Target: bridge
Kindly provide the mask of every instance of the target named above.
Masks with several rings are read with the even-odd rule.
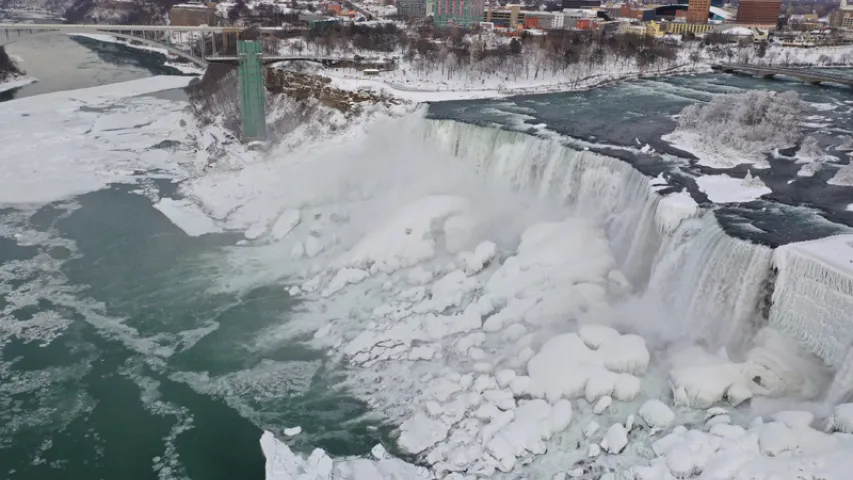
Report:
[[[762,78],[772,78],[778,75],[794,78],[808,84],[818,84],[829,83],[838,84],[853,88],[853,76],[840,75],[808,68],[786,68],[767,66],[732,64],[718,64],[712,66],[712,70],[721,71],[727,73],[741,73],[750,74]]]
[[[243,140],[248,141],[266,138],[265,94],[262,65],[282,61],[315,61],[329,66],[346,58],[315,56],[288,56],[263,54],[262,42],[242,40],[240,35],[248,29],[231,27],[207,26],[178,26],[82,24],[0,24],[0,48],[22,39],[55,34],[78,35],[104,35],[142,44],[160,49],[205,69],[211,63],[232,63],[238,65]],[[259,27],[255,30],[262,36],[275,34],[280,28]],[[232,53],[236,43],[236,55]]]

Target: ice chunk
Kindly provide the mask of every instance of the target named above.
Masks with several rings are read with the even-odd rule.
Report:
[[[585,437],[588,438],[595,434],[599,429],[600,427],[598,423],[593,420],[584,427],[582,432]]]
[[[606,341],[620,336],[619,332],[611,327],[600,325],[594,325],[590,324],[581,326],[578,331],[578,335],[580,336],[586,346],[592,349],[597,349]]]
[[[836,406],[835,408],[829,424],[831,430],[837,431],[845,433],[853,434],[853,403],[847,403]]]
[[[398,440],[398,444],[402,450],[412,454],[417,454],[426,450],[447,437],[449,429],[449,427],[440,421],[433,419],[422,413],[417,413],[405,421],[400,428],[401,433]]]
[[[165,215],[171,221],[188,235],[194,237],[210,233],[217,233],[222,231],[215,221],[202,211],[200,207],[191,201],[186,199],[180,199],[162,198],[153,206]]]
[[[371,455],[377,460],[382,460],[390,458],[390,456],[385,448],[382,444],[376,444],[371,450]]]
[[[609,370],[617,373],[621,372],[641,375],[645,373],[649,363],[650,357],[643,338],[637,335],[629,334],[616,337],[611,337],[603,342],[598,350],[605,367]]]
[[[267,218],[263,218],[250,226],[244,233],[245,238],[249,240],[254,240],[261,237],[267,232],[269,224],[269,220]]]
[[[299,426],[295,427],[289,428],[285,428],[283,431],[284,435],[290,437],[295,436],[301,433],[303,429]]]
[[[671,372],[674,396],[676,397],[676,404],[682,404],[696,408],[707,408],[717,402],[721,401],[729,388],[733,385],[744,381],[741,365],[732,363],[718,363],[718,364],[678,368]],[[683,393],[679,394],[679,388]]]
[[[612,424],[606,433],[601,443],[601,447],[609,453],[612,454],[619,454],[628,444],[627,432],[623,424]]]
[[[343,268],[337,272],[324,291],[323,291],[321,296],[325,298],[341,290],[349,284],[355,284],[361,282],[370,276],[368,272],[364,270],[352,268]]]
[[[599,400],[594,406],[593,411],[595,414],[600,414],[607,410],[611,406],[612,402],[612,398],[609,396],[602,396]]]
[[[497,383],[500,388],[505,388],[509,386],[511,381],[516,377],[516,373],[513,370],[505,369],[497,372],[496,377]]]
[[[620,401],[626,402],[631,401],[640,393],[641,387],[641,380],[633,375],[622,373],[618,377],[614,386],[613,393],[613,398]]]
[[[614,388],[619,378],[619,374],[614,373],[606,370],[601,370],[589,376],[585,389],[585,399],[591,404],[596,402],[601,396],[609,396],[613,394]]]
[[[271,230],[271,234],[274,240],[278,241],[286,237],[300,222],[300,211],[297,209],[288,209],[281,213],[281,214],[273,225]]]
[[[435,241],[431,235],[432,222],[455,213],[463,212],[469,208],[471,202],[461,197],[446,195],[425,197],[403,207],[379,228],[368,234],[342,259],[346,265],[356,266],[371,263],[376,264],[380,271],[389,272],[412,266],[435,256]]]
[[[675,414],[669,407],[659,400],[655,399],[649,399],[640,408],[638,412],[641,419],[649,426],[653,428],[669,428],[675,419]]]
[[[561,399],[552,407],[549,418],[549,427],[552,433],[558,433],[566,429],[571,422],[573,414],[572,405],[570,401],[563,399]]]

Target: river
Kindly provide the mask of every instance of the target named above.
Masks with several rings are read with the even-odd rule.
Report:
[[[20,66],[30,76],[36,78],[37,82],[12,91],[0,93],[0,101],[58,91],[86,88],[144,78],[154,74],[177,74],[177,70],[164,66],[164,57],[158,53],[135,50],[119,44],[109,44],[79,37],[72,37],[62,34],[49,34],[23,38],[6,46],[7,53],[13,58],[21,61]],[[22,17],[0,12],[0,22],[45,23],[62,23],[57,19]]]
[[[263,480],[265,462],[257,443],[264,428],[278,432],[299,424],[304,432],[288,443],[304,454],[319,446],[334,456],[364,455],[379,441],[389,445],[391,425],[384,424],[381,414],[339,386],[345,371],[325,361],[326,352],[305,347],[306,337],[277,341],[266,334],[283,329],[303,306],[284,291],[283,281],[277,278],[246,289],[214,290],[212,284],[225,282],[222,258],[231,258],[239,236],[230,232],[188,237],[130,185],[117,185],[44,206],[0,209],[0,435],[0,476],[9,479],[123,479]],[[811,129],[829,150],[838,143],[838,133],[849,133],[852,102],[844,91],[726,76],[706,76],[636,81],[585,92],[518,97],[493,101],[450,102],[431,106],[429,116],[525,132],[546,130],[575,138],[576,146],[618,156],[653,177],[661,171],[660,164],[636,149],[646,144],[669,155],[686,155],[660,142],[659,136],[673,129],[673,115],[689,103],[708,100],[710,94],[759,88],[797,88],[813,103],[833,106],[815,117]],[[119,47],[83,43],[58,35],[22,41],[7,48],[39,82],[12,93],[17,98],[62,90],[103,85],[162,73],[147,56],[135,57]],[[782,228],[766,228],[755,240],[772,246],[819,236],[826,233],[768,219],[767,204],[736,206],[718,216],[730,219],[733,231],[750,212],[765,211],[764,221]],[[825,191],[812,199],[841,224],[851,219],[840,197],[849,198],[849,192]],[[780,180],[779,198],[793,206],[810,196]],[[177,185],[158,179],[149,185],[161,197],[173,196]]]

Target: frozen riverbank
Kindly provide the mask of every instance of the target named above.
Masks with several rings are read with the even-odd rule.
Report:
[[[38,81],[37,79],[27,76],[17,76],[7,80],[0,82],[0,93],[6,92],[17,89],[29,85]]]

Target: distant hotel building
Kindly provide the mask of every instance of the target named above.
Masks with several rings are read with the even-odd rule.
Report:
[[[686,16],[686,23],[692,23],[707,24],[709,19],[711,3],[711,0],[689,0],[687,13]]]
[[[481,22],[484,16],[484,0],[435,0],[434,5],[434,20],[436,25],[463,25],[465,26]]]
[[[840,7],[837,11],[833,12],[830,18],[830,24],[836,27],[853,28],[853,6],[849,5],[846,0],[841,0]]]
[[[736,22],[740,24],[765,25],[777,25],[782,5],[781,0],[740,0],[738,5]]]
[[[409,18],[421,18],[426,16],[427,12],[427,4],[426,0],[397,0],[397,11],[398,15]]]

